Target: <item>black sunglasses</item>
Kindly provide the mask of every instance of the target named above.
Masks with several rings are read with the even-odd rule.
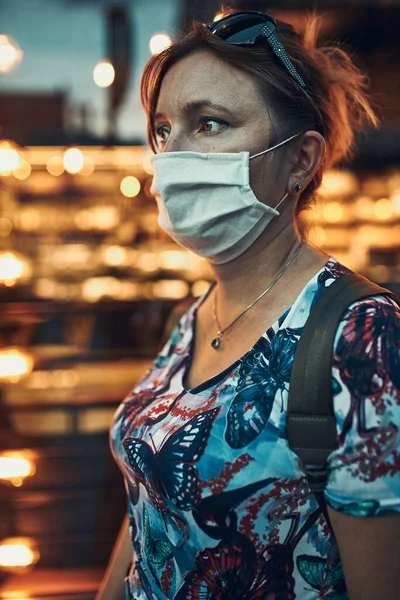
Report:
[[[266,40],[276,56],[280,59],[291,76],[303,87],[307,87],[304,81],[298,73],[288,56],[285,49],[276,32],[276,22],[271,16],[264,12],[252,11],[234,13],[215,22],[205,24],[209,31],[230,44],[243,46],[250,45],[254,45]]]

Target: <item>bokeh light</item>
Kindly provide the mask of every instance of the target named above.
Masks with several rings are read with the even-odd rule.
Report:
[[[80,171],[79,172],[80,175],[85,176],[89,176],[93,174],[95,170],[95,164],[94,160],[90,157],[88,156],[84,156],[84,163]]]
[[[9,73],[16,69],[19,65],[23,57],[23,52],[21,48],[17,42],[11,36],[5,35],[0,35],[0,73],[4,74]]]
[[[177,299],[181,299],[185,298],[188,294],[190,290],[189,286],[187,282],[182,280],[171,280],[160,280],[156,281],[153,285],[153,294],[155,298]]]
[[[133,176],[127,176],[121,181],[120,188],[123,195],[129,198],[133,198],[139,194],[141,188],[141,184],[137,178]]]
[[[82,152],[77,148],[69,148],[64,154],[63,160],[64,166],[66,171],[71,174],[75,174],[79,173],[84,166],[85,158]]]
[[[335,169],[331,169],[324,174],[320,188],[318,190],[318,194],[323,197],[330,199],[330,198],[347,196],[356,193],[359,185],[356,175],[348,171]]]
[[[373,213],[374,201],[371,197],[367,196],[359,196],[355,202],[354,207],[354,211],[357,218],[361,220],[368,221],[373,219]]]
[[[12,483],[21,483],[25,477],[34,475],[36,471],[35,465],[30,455],[29,451],[15,452],[17,451],[5,451],[0,454],[0,480],[8,480]]]
[[[0,379],[10,379],[17,378],[31,372],[33,368],[33,360],[31,356],[25,352],[15,348],[8,349],[4,349],[0,350]]]
[[[150,52],[154,55],[160,52],[171,45],[171,38],[167,34],[163,33],[157,33],[152,36],[149,42],[149,46]]]
[[[22,258],[13,253],[8,251],[0,253],[0,282],[6,283],[15,281],[21,277],[24,272],[24,263]]]
[[[127,259],[128,254],[126,249],[120,246],[110,246],[105,250],[104,255],[104,260],[105,264],[112,266],[118,266],[123,264]]]
[[[344,213],[343,208],[339,202],[333,201],[325,204],[322,208],[322,213],[325,220],[330,223],[337,223],[341,221]]]
[[[58,176],[62,175],[65,171],[64,162],[61,156],[52,156],[47,162],[47,167],[46,165],[47,170],[50,174],[54,176]]]
[[[384,221],[384,220],[388,220],[392,218],[394,214],[394,207],[391,201],[387,198],[381,198],[375,202],[373,207],[373,211],[377,219]]]
[[[12,172],[17,169],[21,166],[22,160],[20,155],[17,149],[14,144],[8,141],[2,141],[0,144],[0,175],[8,175]]]
[[[27,161],[23,160],[22,160],[20,164],[17,168],[13,170],[13,176],[17,179],[21,181],[26,180],[30,175],[32,171],[31,165]]]
[[[393,192],[391,196],[391,201],[393,205],[394,211],[396,215],[400,215],[400,189],[398,189]]]
[[[94,81],[98,87],[105,88],[111,86],[114,81],[115,77],[115,70],[111,62],[106,60],[102,60],[95,67],[93,71],[93,77]]]
[[[11,220],[5,217],[0,217],[0,236],[3,237],[7,237],[11,232],[13,228],[13,224],[12,224]]]
[[[37,562],[39,558],[39,554],[34,545],[29,539],[21,538],[11,538],[0,541],[0,566],[5,568],[20,567],[27,567]]]

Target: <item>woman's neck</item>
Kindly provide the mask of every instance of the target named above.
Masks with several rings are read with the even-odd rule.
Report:
[[[290,257],[300,243],[300,238],[291,224],[276,232],[266,232],[242,255],[233,261],[222,265],[213,265],[218,288],[218,302],[228,310],[230,306],[239,307],[246,306],[254,300],[273,280],[284,267]]]

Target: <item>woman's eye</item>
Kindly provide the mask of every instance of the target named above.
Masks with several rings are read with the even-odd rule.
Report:
[[[155,137],[158,145],[162,145],[166,143],[168,139],[169,135],[169,128],[165,126],[161,126],[156,128],[155,133]]]
[[[215,134],[220,133],[225,130],[229,126],[226,122],[219,119],[213,118],[205,117],[201,119],[199,131],[203,132],[207,134]]]

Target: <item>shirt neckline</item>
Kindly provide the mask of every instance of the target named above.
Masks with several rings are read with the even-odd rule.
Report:
[[[284,327],[284,323],[300,300],[306,293],[310,285],[316,281],[322,271],[326,269],[331,261],[338,262],[330,255],[325,263],[304,286],[298,295],[292,306],[275,321],[257,340],[249,350],[221,372],[215,375],[193,388],[186,388],[184,384],[185,376],[191,364],[196,331],[196,322],[197,312],[199,308],[208,297],[217,283],[213,282],[207,292],[196,301],[191,308],[191,314],[189,315],[188,326],[190,332],[188,336],[186,351],[186,357],[181,372],[181,385],[184,392],[192,395],[196,395],[211,388],[225,379],[230,374],[232,375],[236,368],[243,362],[244,358],[254,351],[255,347],[266,334],[266,332],[272,330],[276,333],[277,329]]]

